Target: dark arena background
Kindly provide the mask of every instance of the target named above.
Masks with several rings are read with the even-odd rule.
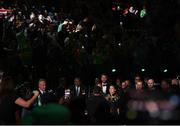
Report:
[[[0,0],[0,124],[68,124],[72,125],[91,124],[180,124],[179,105],[180,107],[180,4],[180,0]],[[12,100],[11,104],[8,104],[6,98]],[[3,116],[2,113],[8,113]],[[43,90],[46,92],[44,96]],[[19,102],[18,98],[22,98]],[[12,118],[8,118],[10,114]],[[53,117],[48,119],[49,116]]]

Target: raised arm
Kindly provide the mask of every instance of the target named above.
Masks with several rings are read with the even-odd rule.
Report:
[[[35,101],[39,94],[39,92],[37,91],[33,91],[34,94],[32,98],[26,101],[20,97],[15,100],[15,104],[16,104],[20,106],[25,108],[29,108]]]

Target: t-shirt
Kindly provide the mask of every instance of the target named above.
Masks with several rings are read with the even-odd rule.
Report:
[[[14,92],[12,92],[4,96],[0,96],[0,124],[15,124],[16,121],[15,116],[16,106],[15,102],[18,97],[20,97]]]

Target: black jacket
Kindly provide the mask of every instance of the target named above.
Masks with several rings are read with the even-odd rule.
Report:
[[[87,95],[87,91],[85,87],[86,86],[80,85],[80,91],[79,96],[86,96]],[[76,90],[76,86],[74,85],[71,87],[70,88],[71,92],[70,90],[71,94],[71,97],[78,97]]]

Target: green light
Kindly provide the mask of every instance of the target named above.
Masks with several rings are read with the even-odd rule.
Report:
[[[142,9],[140,13],[140,17],[143,18],[145,15],[146,17],[147,12],[146,14],[146,9]]]

